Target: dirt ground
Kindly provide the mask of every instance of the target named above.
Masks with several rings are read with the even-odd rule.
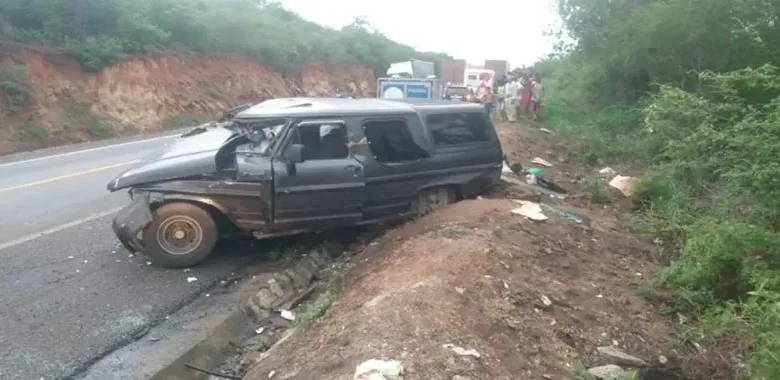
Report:
[[[598,346],[611,346],[656,365],[661,355],[668,359],[664,371],[673,373],[674,322],[658,315],[655,306],[634,293],[656,270],[653,259],[660,249],[625,232],[626,214],[619,201],[608,207],[588,202],[582,179],[592,175],[594,170],[568,161],[557,137],[526,124],[499,124],[503,149],[511,161],[527,165],[535,157],[543,157],[555,166],[545,169],[545,175],[571,192],[567,201],[545,197],[543,202],[590,217],[590,227],[545,211],[548,220],[536,222],[510,212],[521,205],[507,198],[533,198],[527,191],[509,185],[483,199],[462,201],[389,232],[350,260],[357,266],[349,272],[342,295],[319,321],[290,339],[252,369],[244,379],[280,379],[351,379],[358,364],[369,359],[392,359],[402,361],[405,379],[569,379],[574,356],[588,367],[612,363],[596,351]],[[480,357],[457,355],[447,344],[478,351]],[[678,379],[657,372],[646,379]]]

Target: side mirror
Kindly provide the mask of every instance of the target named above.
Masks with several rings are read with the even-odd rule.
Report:
[[[287,161],[291,163],[300,163],[304,161],[303,156],[303,152],[304,146],[300,144],[291,144],[284,150],[283,158]]]

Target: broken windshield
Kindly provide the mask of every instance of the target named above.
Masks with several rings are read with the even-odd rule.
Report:
[[[276,119],[274,120],[268,120],[247,122],[237,123],[237,129],[240,135],[246,136],[246,137],[259,151],[261,155],[266,155],[272,147],[289,121],[285,119]]]

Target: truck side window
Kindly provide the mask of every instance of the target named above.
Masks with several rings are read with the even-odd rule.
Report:
[[[431,114],[426,117],[426,123],[431,133],[436,146],[448,146],[475,143],[488,141],[487,125],[483,114],[478,112],[454,113]]]
[[[304,146],[303,153],[304,160],[317,160],[340,159],[347,158],[349,155],[346,126],[342,124],[323,124],[321,125],[310,125],[298,126],[294,137],[292,143],[300,144]]]
[[[382,121],[371,121],[365,122],[363,126],[364,134],[368,141],[375,160],[382,163],[411,161],[427,157],[430,155],[415,142],[409,129],[405,121],[401,120],[384,120]]]

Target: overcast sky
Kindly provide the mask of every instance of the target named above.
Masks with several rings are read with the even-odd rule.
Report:
[[[531,64],[551,51],[553,41],[544,35],[551,25],[559,24],[555,0],[484,0],[459,2],[448,0],[280,0],[287,8],[314,22],[337,29],[350,23],[355,17],[364,16],[377,29],[393,40],[410,45],[420,50],[445,52],[457,58],[466,59],[470,62],[480,64],[486,59],[507,59],[513,67]],[[464,34],[463,24],[477,25],[483,21],[486,28],[474,27]]]

